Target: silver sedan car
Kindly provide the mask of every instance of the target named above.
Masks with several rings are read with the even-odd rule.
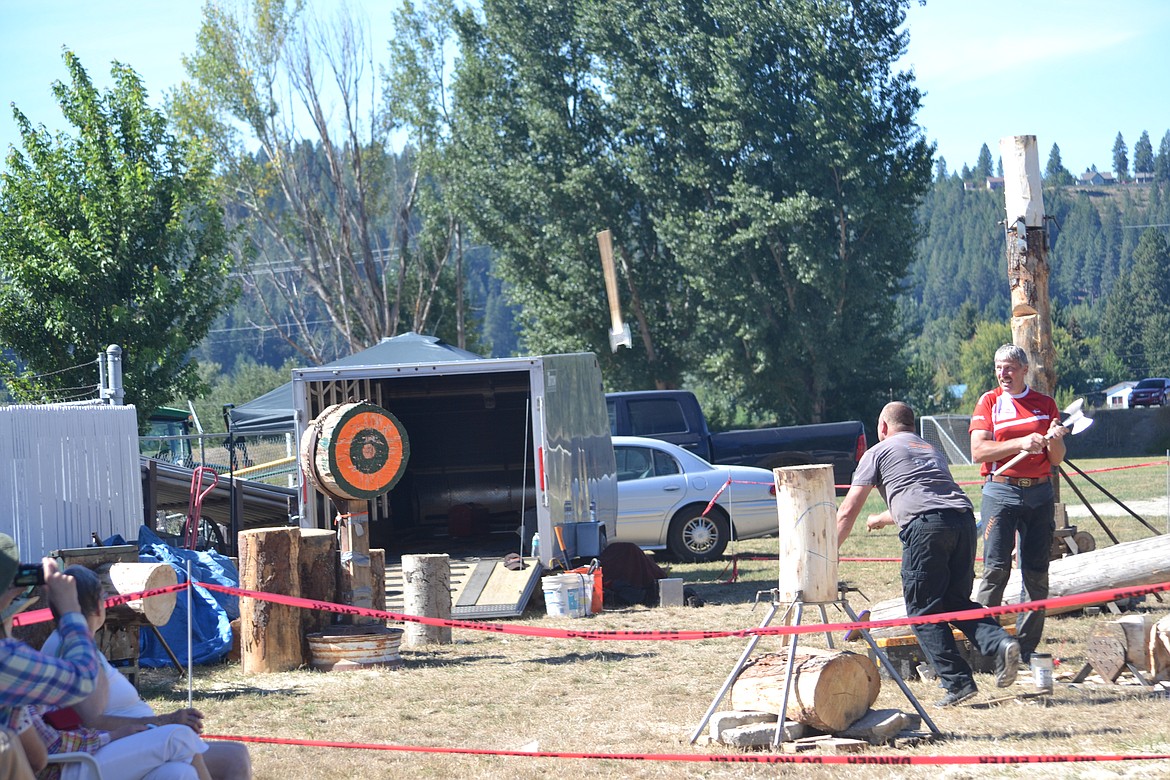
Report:
[[[694,454],[673,444],[649,438],[614,435],[613,442],[617,467],[618,489],[618,515],[615,541],[632,542],[646,549],[664,549],[681,561],[704,562],[719,558],[731,539],[746,539],[778,534],[778,518],[773,473],[765,469],[742,466],[713,465]],[[705,512],[712,499],[722,489],[715,505]]]

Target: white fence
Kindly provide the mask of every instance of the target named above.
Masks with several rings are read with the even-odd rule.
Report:
[[[967,415],[937,415],[920,417],[920,436],[945,455],[949,464],[972,464],[968,428],[971,418]]]
[[[136,412],[133,406],[20,405],[0,408],[0,530],[16,538],[24,562],[36,562],[42,556],[55,549],[86,547],[95,533],[101,539],[120,533],[126,540],[136,539],[143,515]]]

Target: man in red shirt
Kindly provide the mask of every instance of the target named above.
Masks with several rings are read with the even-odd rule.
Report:
[[[1066,456],[1062,438],[1067,430],[1060,425],[1060,414],[1054,399],[1027,386],[1028,358],[1024,350],[1011,344],[1001,346],[993,356],[998,387],[982,395],[977,403],[969,427],[973,460],[982,464],[981,473],[986,480],[982,489],[981,520],[983,527],[984,572],[974,598],[985,606],[999,606],[1009,577],[1017,534],[1019,538],[1019,561],[1025,601],[1043,600],[1049,593],[1048,569],[1054,530],[1054,493],[1050,470]],[[1026,662],[1040,643],[1045,615],[1043,610],[1021,614],[1016,625],[1022,660]],[[997,477],[991,473],[1022,451],[1030,454]]]

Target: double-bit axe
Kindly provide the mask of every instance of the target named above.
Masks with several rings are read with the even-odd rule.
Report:
[[[1078,434],[1088,428],[1094,420],[1083,413],[1084,398],[1078,398],[1062,411],[1061,427],[1068,429],[1068,433],[1072,435]],[[1009,461],[992,472],[992,476],[998,476],[1032,453],[1025,450],[1020,452]],[[1051,437],[1045,435],[1045,446],[1051,441]]]

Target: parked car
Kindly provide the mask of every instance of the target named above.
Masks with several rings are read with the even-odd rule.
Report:
[[[665,549],[676,559],[692,562],[711,561],[721,556],[730,540],[762,537],[779,533],[773,472],[765,469],[745,466],[713,465],[691,452],[673,444],[655,439],[630,436],[613,436],[613,444],[617,467],[618,491],[618,510],[615,540],[634,543],[646,549]],[[725,489],[708,512],[704,513],[712,499],[726,485]]]
[[[1145,406],[1166,406],[1170,393],[1170,379],[1164,378],[1145,378],[1132,388],[1129,401],[1130,407]]]

